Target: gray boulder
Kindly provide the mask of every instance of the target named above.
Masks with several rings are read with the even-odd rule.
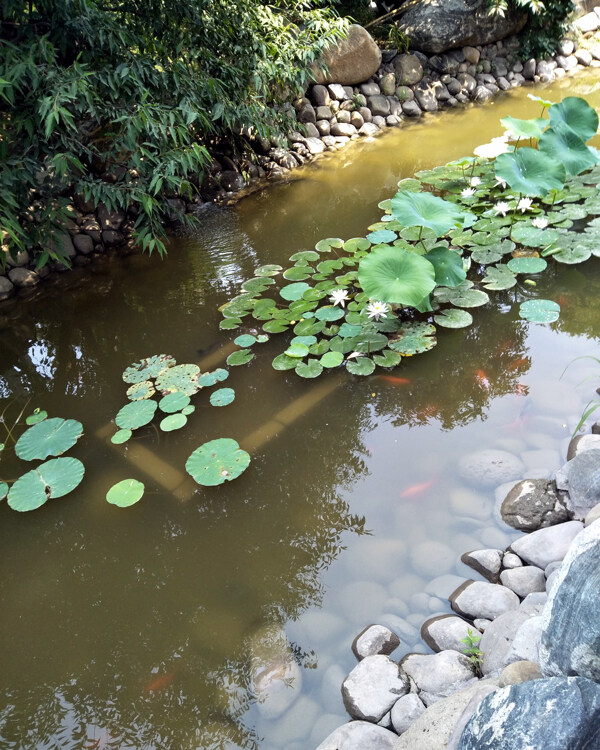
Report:
[[[409,100],[402,103],[402,107],[403,113],[410,117],[418,117],[422,114],[421,110],[419,106],[415,100]]]
[[[569,521],[558,525],[538,530],[520,538],[511,544],[511,549],[521,558],[531,565],[544,569],[552,562],[563,560],[573,539],[578,535],[583,528],[583,523],[576,521]]]
[[[546,587],[546,579],[543,570],[535,566],[521,566],[513,569],[507,569],[503,571],[500,576],[500,580],[503,585],[516,593],[519,597],[523,598],[532,593],[545,591]]]
[[[386,117],[390,112],[390,103],[386,96],[382,95],[377,95],[368,97],[368,106],[371,111],[373,116],[379,116]]]
[[[576,455],[562,469],[568,479],[569,505],[573,513],[578,517],[583,518],[590,509],[600,501],[600,450],[592,449]]]
[[[34,286],[39,283],[40,279],[39,275],[34,271],[21,267],[17,267],[11,269],[8,273],[8,278],[15,287],[29,287]]]
[[[577,455],[592,449],[600,449],[600,435],[594,434],[583,434],[575,437],[570,441],[567,452],[567,461],[569,461]]]
[[[459,614],[470,619],[481,618],[492,620],[507,612],[518,609],[520,601],[517,595],[505,587],[497,584],[469,580],[459,587],[450,597],[451,608]]]
[[[11,296],[14,292],[14,286],[12,282],[7,278],[3,276],[0,276],[0,300],[6,299]]]
[[[396,662],[383,655],[366,656],[348,675],[342,685],[342,697],[347,711],[353,718],[369,721],[376,723],[389,711],[398,698],[409,692],[409,682],[407,677]]]
[[[507,451],[495,449],[486,449],[464,455],[460,460],[458,469],[461,477],[475,485],[491,488],[509,481],[518,479],[523,473],[525,468],[521,460],[515,455]]]
[[[382,625],[373,624],[365,628],[354,640],[352,644],[352,650],[357,659],[361,660],[368,656],[378,654],[389,655],[399,646],[400,640],[398,636],[388,628]]]
[[[519,482],[512,488],[504,500],[501,507],[501,514],[503,521],[514,528],[525,531],[531,531],[561,523],[569,519],[570,515],[566,505],[565,497],[559,493],[554,482],[550,482],[545,479],[527,479]]]
[[[527,614],[517,610],[504,613],[487,626],[479,643],[479,648],[483,654],[482,672],[485,676],[502,668],[506,665],[506,656],[516,634],[519,629],[528,618]]]
[[[400,666],[417,686],[421,700],[428,706],[432,704],[441,698],[446,697],[465,686],[474,676],[473,667],[469,659],[465,655],[453,650],[448,650],[433,654],[409,654],[402,659]]]
[[[466,553],[461,556],[461,561],[479,573],[492,583],[497,583],[501,568],[503,557],[503,552],[499,549],[481,549]]]
[[[417,56],[413,54],[401,54],[396,57],[393,62],[397,84],[400,86],[412,86],[420,82],[423,76],[423,68],[421,62]]]
[[[377,72],[381,63],[381,51],[368,32],[360,25],[351,25],[345,39],[339,41],[327,49],[320,60],[313,64],[312,70],[316,83],[338,83],[344,85],[354,85],[366,81]]]
[[[431,618],[424,622],[421,628],[421,637],[433,651],[438,652],[446,650],[453,650],[461,652],[466,648],[465,644],[460,640],[467,637],[469,629],[472,629],[472,625],[462,618],[449,614]]]
[[[528,619],[519,627],[507,652],[505,658],[505,664],[524,661],[533,662],[539,662],[539,652],[543,622],[541,616],[533,616]]]
[[[394,731],[399,735],[406,731],[411,725],[427,708],[415,693],[410,693],[398,699],[392,708],[391,713],[391,720]]]
[[[418,103],[422,111],[431,112],[438,110],[438,102],[434,87],[432,86],[421,83],[414,89],[415,98]]]
[[[397,738],[394,733],[386,729],[365,721],[353,721],[336,728],[315,750],[363,750],[367,748],[371,750],[393,750],[394,743]]]

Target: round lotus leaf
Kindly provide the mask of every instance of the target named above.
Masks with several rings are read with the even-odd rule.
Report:
[[[45,420],[48,416],[47,412],[39,409],[35,409],[33,413],[27,417],[25,421],[28,426],[31,426]]]
[[[365,329],[360,332],[357,336],[352,339],[352,346],[354,351],[356,351],[367,354],[383,349],[388,345],[388,337],[385,335],[376,331]]]
[[[570,248],[563,248],[558,252],[553,254],[554,259],[559,262],[565,264],[577,264],[585,261],[589,259],[592,253],[592,251],[587,247],[583,245],[577,245]]]
[[[240,475],[248,466],[250,462],[250,454],[240,449],[238,444],[235,440],[227,438],[221,438],[210,441],[202,445],[193,452],[186,463],[186,470],[198,484],[206,486],[215,486],[234,479]]]
[[[329,252],[331,248],[342,248],[344,244],[343,240],[339,238],[327,238],[322,240],[321,240],[315,245],[315,249],[319,252]]]
[[[374,362],[377,366],[388,368],[397,366],[401,360],[401,356],[398,352],[388,349],[386,349],[372,357]]]
[[[472,251],[470,256],[474,262],[483,265],[488,265],[496,263],[502,259],[502,253],[486,248],[479,248]]]
[[[9,491],[7,500],[8,504],[12,509],[20,512],[24,512],[34,510],[40,507],[47,502],[49,496],[46,492],[46,486],[40,474],[35,469],[26,473],[14,482]]]
[[[297,358],[302,358],[308,355],[309,350],[307,345],[301,343],[297,343],[289,346],[285,353],[288,357]]]
[[[560,190],[563,186],[566,178],[566,171],[562,163],[535,149],[527,147],[523,147],[514,152],[499,155],[495,162],[496,176],[506,182],[511,189],[528,196],[544,196],[552,189]]]
[[[382,229],[371,233],[367,234],[366,239],[373,244],[390,243],[397,239],[397,234],[390,230],[386,229]]]
[[[229,377],[229,373],[226,369],[222,368],[217,368],[216,370],[209,372],[204,373],[199,376],[198,380],[198,384],[203,387],[211,386],[218,382],[221,382],[225,380]]]
[[[259,267],[255,271],[255,277],[274,276],[282,270],[282,266],[275,264],[268,264]]]
[[[257,341],[256,337],[250,334],[242,334],[235,339],[234,343],[238,346],[245,348],[249,347],[256,343]]]
[[[319,259],[319,254],[313,250],[306,251],[301,251],[294,254],[289,258],[292,262],[303,261],[311,262]]]
[[[106,500],[110,503],[119,507],[128,507],[138,502],[143,495],[145,487],[143,483],[134,479],[124,479],[111,487],[106,495]]]
[[[483,291],[472,289],[461,291],[454,295],[449,300],[450,303],[458,307],[478,307],[484,305],[489,302],[489,296]]]
[[[293,329],[295,334],[302,336],[309,336],[320,333],[325,325],[324,322],[310,319],[306,319],[298,322]]]
[[[128,441],[132,435],[132,429],[119,429],[111,438],[111,442],[114,444],[122,444]]]
[[[288,269],[283,273],[283,277],[287,280],[292,281],[302,281],[310,277],[314,272],[314,268],[308,266],[295,266]]]
[[[235,398],[235,393],[234,389],[230,388],[222,388],[211,393],[210,397],[210,401],[211,405],[219,407],[225,406],[231,403]]]
[[[219,322],[219,328],[222,330],[234,330],[240,327],[242,322],[240,318],[225,318]]]
[[[156,393],[153,383],[148,380],[132,385],[127,389],[126,394],[131,401],[144,400],[152,397]]]
[[[381,249],[375,249],[365,258],[361,262],[359,268],[359,279],[362,289],[369,298],[385,302],[416,307],[436,287],[434,266],[429,261],[418,255],[399,248],[386,247]]]
[[[332,322],[340,319],[344,317],[344,310],[336,306],[325,306],[319,308],[315,313],[315,317],[319,320],[323,321]]]
[[[256,338],[257,342],[260,343],[264,343],[268,341],[269,339],[269,337],[267,335],[263,334],[258,334]]]
[[[5,482],[0,482],[0,501],[4,499],[7,495],[9,490],[9,485]]]
[[[549,125],[548,119],[544,118],[533,118],[528,120],[518,119],[511,116],[507,116],[499,120],[504,128],[509,131],[516,138],[539,139],[543,132]]]
[[[281,354],[274,358],[272,362],[272,366],[275,370],[282,371],[294,369],[298,363],[298,360],[289,356],[285,354]]]
[[[459,328],[466,327],[472,324],[473,318],[471,314],[464,310],[460,309],[449,309],[443,311],[438,314],[434,315],[434,321],[440,326],[448,328]]]
[[[242,288],[244,291],[253,295],[262,293],[271,285],[275,283],[271,277],[265,276],[251,278],[242,284]]]
[[[193,405],[188,405],[181,410],[181,414],[182,414],[187,417],[188,416],[193,413],[194,413],[196,407]]]
[[[171,355],[161,354],[142,359],[141,361],[130,366],[125,370],[122,377],[125,382],[134,384],[149,379],[155,378],[162,372],[168,368],[173,366],[177,363]]]
[[[508,268],[515,273],[534,274],[542,272],[547,267],[547,263],[543,258],[535,257],[517,257],[510,260],[507,264]]]
[[[115,419],[117,426],[122,429],[129,429],[133,430],[141,427],[149,423],[153,418],[157,408],[157,403],[152,400],[143,400],[129,403],[122,408],[118,413]]]
[[[8,494],[8,504],[12,509],[23,512],[36,509],[45,503],[48,499],[61,497],[69,493],[79,485],[83,477],[85,470],[83,464],[76,458],[58,458],[49,460],[21,477],[13,484]]]
[[[236,366],[243,365],[247,363],[253,359],[254,355],[252,351],[248,349],[242,349],[232,353],[228,356],[226,361],[228,365],[232,366]]]
[[[268,320],[263,326],[263,330],[269,333],[280,333],[287,330],[290,324],[286,321],[280,320]]]
[[[373,360],[367,357],[362,357],[346,361],[346,367],[347,371],[354,375],[365,376],[370,375],[375,369],[375,364]]]
[[[195,394],[200,388],[198,381],[200,372],[200,368],[194,364],[182,364],[170,368],[158,376],[155,381],[156,389],[165,394],[171,392],[181,392],[189,396]]]
[[[296,336],[291,340],[290,345],[301,344],[305,345],[309,347],[317,342],[316,336],[312,335],[305,336]]]
[[[368,250],[371,244],[366,238],[354,238],[347,240],[344,244],[344,249],[346,252],[353,253],[359,251],[364,251]]]
[[[410,356],[428,351],[434,347],[437,342],[435,338],[435,328],[432,324],[407,322],[403,324],[401,329],[394,340],[389,342],[389,348],[405,356]]]
[[[320,364],[325,368],[333,368],[338,366],[342,364],[344,357],[341,352],[329,351],[321,356],[320,360]]]
[[[577,175],[586,170],[597,163],[598,159],[594,151],[587,146],[582,138],[569,127],[563,123],[557,123],[540,137],[539,147],[540,151],[557,160],[563,164],[568,175]]]
[[[559,304],[551,300],[541,299],[535,299],[521,303],[519,310],[519,316],[531,322],[542,323],[553,322],[557,320],[560,312],[560,308]]]
[[[304,378],[310,379],[318,377],[323,372],[323,366],[317,359],[310,359],[306,362],[301,362],[296,365],[295,370],[296,374]]]
[[[483,280],[483,284],[487,290],[488,289],[497,291],[512,288],[516,283],[516,274],[509,270],[507,265],[500,264],[486,269],[486,275]]]
[[[190,397],[181,392],[174,392],[168,394],[160,399],[158,406],[163,412],[168,414],[178,412],[190,404]]]
[[[162,431],[168,432],[183,428],[187,422],[187,416],[181,412],[179,413],[171,414],[166,417],[162,419],[159,426]]]
[[[310,285],[304,282],[297,282],[282,287],[280,290],[281,297],[289,301],[293,301],[301,298],[305,292],[311,288]]]
[[[42,460],[50,456],[59,456],[72,447],[83,434],[83,428],[80,422],[71,419],[49,418],[30,427],[21,435],[15,446],[15,452],[18,457],[27,461],[38,459]]]
[[[583,98],[577,97],[566,97],[561,102],[551,105],[548,112],[551,128],[553,130],[560,125],[564,125],[574,132],[585,142],[597,133],[599,119],[596,112]]]

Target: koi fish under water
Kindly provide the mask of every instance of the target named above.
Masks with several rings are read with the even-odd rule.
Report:
[[[531,364],[530,358],[526,357],[521,357],[512,361],[506,366],[508,370],[516,370],[521,368],[522,366]]]
[[[478,385],[486,390],[490,390],[490,383],[488,378],[486,374],[483,370],[479,369],[475,371],[474,375]]]
[[[419,484],[413,485],[407,488],[400,493],[400,497],[405,499],[414,497],[420,495],[428,489],[434,485],[435,479],[433,478],[429,480]]]
[[[410,379],[406,378],[388,375],[380,375],[379,379],[394,385],[407,385],[411,383]]]
[[[166,674],[160,676],[155,679],[146,686],[144,690],[145,693],[149,693],[156,692],[165,688],[171,684],[175,678],[179,670],[173,670]]]

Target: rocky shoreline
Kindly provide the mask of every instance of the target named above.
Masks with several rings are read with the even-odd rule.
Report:
[[[365,80],[355,84],[347,84],[344,72],[340,72],[338,82],[313,84],[305,94],[287,105],[294,108],[299,130],[290,133],[288,146],[256,140],[254,156],[237,159],[233,153],[214,153],[210,174],[205,177],[193,199],[188,201],[175,197],[168,199],[164,214],[165,224],[176,224],[178,213],[196,214],[204,203],[231,202],[260,187],[268,180],[285,178],[290,171],[329,152],[334,152],[363,137],[372,137],[388,129],[440,110],[489,101],[498,93],[529,83],[547,83],[588,67],[600,67],[600,6],[574,21],[571,34],[578,42],[565,39],[554,57],[543,60],[532,59],[522,62],[517,58],[518,40],[515,36],[490,44],[457,48],[441,54],[401,53],[396,50],[379,50],[362,27],[351,27],[360,31],[359,49],[352,59],[353,74],[359,69]],[[54,237],[50,249],[67,258],[72,266],[88,265],[93,257],[131,245],[131,234],[136,216],[135,210],[109,212],[103,204],[96,208],[78,195],[72,195],[73,219],[63,232]],[[0,302],[38,284],[52,273],[70,270],[63,264],[54,260],[39,270],[26,250],[13,259],[4,247],[4,264],[0,264]],[[367,56],[359,64],[358,54]]]
[[[375,624],[363,629],[351,646],[359,662],[342,683],[342,697],[352,721],[335,729],[316,750],[514,750],[520,748],[562,750],[566,747],[580,750],[600,746],[600,609],[598,595],[600,568],[600,423],[594,424],[591,434],[577,436],[568,444],[567,461],[552,480],[535,478],[498,486],[497,511],[505,523],[527,534],[516,539],[507,549],[486,548],[465,553],[460,559],[480,575],[480,580],[467,580],[448,597],[454,614],[433,617],[422,624],[421,637],[434,654],[408,653],[397,663],[389,656],[402,641],[391,628]],[[513,471],[514,455],[497,451],[481,451],[460,466],[463,476],[486,467],[493,480]],[[473,660],[465,654],[465,640],[476,643]]]

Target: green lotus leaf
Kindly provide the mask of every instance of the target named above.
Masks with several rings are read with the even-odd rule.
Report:
[[[507,264],[508,268],[515,273],[530,274],[534,274],[539,273],[546,269],[547,263],[543,258],[535,257],[518,257],[510,260]]]
[[[381,333],[391,333],[395,332],[399,330],[401,326],[401,322],[396,316],[392,315],[388,315],[388,316],[377,321],[372,322],[372,324],[377,331]]]
[[[296,374],[303,378],[310,379],[318,377],[323,372],[323,365],[316,359],[310,359],[306,362],[300,362],[296,365],[295,370]]]
[[[449,287],[456,287],[465,280],[466,276],[462,263],[462,258],[457,252],[441,247],[435,247],[422,257],[427,260],[433,265],[435,273],[435,281],[437,285],[441,285]]]
[[[370,241],[374,245],[382,243],[390,243],[397,239],[397,234],[390,230],[386,229],[382,229],[370,233],[366,235],[366,239]]]
[[[289,260],[293,261],[291,262],[304,261],[311,262],[319,260],[319,254],[313,250],[306,251],[302,251],[298,252],[290,256]]]
[[[256,338],[257,342],[261,344],[264,343],[266,343],[269,339],[269,337],[267,335],[263,334],[258,334]]]
[[[401,329],[394,340],[389,342],[389,348],[405,356],[410,356],[428,351],[434,347],[437,342],[435,338],[435,328],[432,324],[422,323],[408,322],[403,324]]]
[[[144,400],[152,397],[156,392],[152,381],[146,380],[130,386],[126,392],[127,398],[132,401]]]
[[[563,164],[568,175],[577,175],[596,164],[598,159],[594,151],[588,147],[579,135],[562,122],[556,122],[539,140],[539,150],[550,158],[554,158]]]
[[[141,427],[149,423],[153,418],[157,408],[157,403],[152,400],[143,400],[128,403],[119,411],[115,419],[117,426],[122,429],[129,429],[133,430]]]
[[[312,344],[309,348],[309,354],[316,356],[322,356],[330,350],[330,340],[324,339]]]
[[[9,485],[5,482],[0,482],[0,501],[4,499],[7,495],[9,490]]]
[[[272,364],[273,369],[280,371],[290,370],[295,368],[298,363],[298,360],[289,356],[285,354],[281,354],[273,359]]]
[[[511,153],[501,154],[495,161],[496,176],[504,181],[514,190],[528,196],[543,196],[553,189],[559,190],[563,187],[566,177],[565,167],[558,161],[535,149],[525,147]]]
[[[362,325],[351,325],[348,323],[343,323],[340,327],[338,335],[343,338],[352,338],[356,336],[360,333],[362,329]]]
[[[181,412],[177,413],[171,414],[166,417],[162,419],[159,425],[161,430],[165,432],[173,431],[184,427],[187,422],[187,417]]]
[[[348,360],[346,363],[346,368],[349,373],[360,376],[369,376],[375,369],[375,364],[373,360],[368,357],[359,357],[359,358]]]
[[[27,417],[25,421],[28,426],[31,426],[45,420],[48,416],[47,412],[36,408],[32,414]]]
[[[289,326],[289,322],[281,320],[271,320],[266,322],[263,326],[263,330],[269,333],[280,333],[287,330]]]
[[[325,368],[333,368],[337,367],[343,363],[344,357],[342,353],[333,351],[329,351],[322,355],[320,359],[320,364]]]
[[[208,387],[213,385],[218,382],[221,382],[225,380],[229,377],[229,373],[226,369],[222,368],[217,368],[216,370],[209,372],[204,373],[199,376],[198,380],[198,384],[202,387]]]
[[[198,484],[205,486],[216,486],[236,478],[247,468],[250,462],[250,456],[247,452],[240,449],[238,444],[235,440],[228,438],[220,438],[203,444],[191,454],[186,463],[186,470]]]
[[[305,292],[311,288],[306,282],[297,282],[282,287],[280,290],[281,297],[289,301],[299,300]]]
[[[130,366],[124,371],[122,377],[125,382],[133,384],[141,382],[148,379],[154,379],[162,372],[168,368],[174,366],[176,363],[175,359],[169,355],[161,354],[142,359],[141,361]]]
[[[257,341],[256,337],[250,334],[242,334],[235,339],[234,343],[238,346],[245,348],[249,347],[256,343]]]
[[[112,443],[117,445],[122,444],[126,442],[131,438],[132,434],[132,429],[120,429],[112,435],[111,440]]]
[[[195,412],[195,406],[193,405],[188,405],[181,410],[181,415],[182,413],[186,417]]]
[[[233,318],[225,318],[219,322],[219,329],[224,330],[234,330],[240,327],[242,320],[237,317]]]
[[[483,284],[487,290],[488,289],[496,291],[508,289],[512,287],[516,284],[516,275],[505,265],[500,264],[486,269],[486,275],[483,280]]]
[[[344,250],[350,253],[354,253],[358,251],[364,251],[368,250],[371,244],[366,238],[354,238],[347,240],[344,244]]]
[[[255,277],[272,276],[276,275],[282,270],[282,266],[275,264],[269,264],[258,267],[255,271]]]
[[[526,95],[529,99],[542,105],[542,107],[547,108],[553,105],[553,102],[549,100],[546,100],[536,95],[530,94]]]
[[[159,407],[163,412],[168,414],[178,412],[190,404],[190,397],[182,392],[172,392],[161,398],[158,404]]]
[[[323,321],[332,322],[340,319],[344,317],[344,311],[340,307],[334,306],[325,306],[319,308],[315,313],[315,317],[319,320]]]
[[[300,336],[317,334],[322,331],[325,324],[324,322],[311,319],[300,320],[295,326],[293,330],[295,334],[302,335]]]
[[[320,289],[312,288],[307,289],[309,290],[305,290],[303,294],[301,295],[303,300],[308,301],[318,301],[324,298],[327,294],[324,290]]]
[[[489,296],[483,291],[472,289],[470,289],[459,293],[450,299],[450,303],[458,307],[478,307],[487,304],[489,301]]]
[[[258,320],[266,320],[272,317],[273,312],[277,309],[275,301],[271,299],[259,299],[256,303],[252,311],[252,316]]]
[[[332,247],[335,248],[342,248],[344,243],[342,239],[338,238],[327,238],[319,241],[315,246],[315,248],[319,253],[330,252]]]
[[[256,294],[260,294],[266,290],[271,285],[275,283],[271,277],[262,276],[252,278],[246,281],[242,285],[242,289],[246,292],[253,295]]]
[[[72,447],[83,434],[83,428],[80,422],[71,419],[49,418],[30,427],[21,435],[15,446],[15,454],[23,460],[29,461],[38,459],[42,460],[50,456],[59,456]]]
[[[483,265],[488,265],[496,263],[502,259],[502,253],[484,247],[483,248],[471,251],[471,257],[474,262]]]
[[[392,216],[407,227],[425,227],[431,229],[438,238],[443,235],[449,230],[463,223],[466,213],[455,204],[433,195],[428,192],[417,193],[400,190],[392,199]]]
[[[359,280],[362,288],[369,298],[384,302],[416,307],[436,286],[434,266],[427,260],[420,256],[401,249],[387,247],[374,250],[362,260],[359,266]]]
[[[595,135],[598,129],[599,118],[595,110],[583,99],[579,97],[566,97],[560,103],[554,104],[549,108],[548,112],[550,124],[553,130],[563,125],[575,132],[584,142],[588,140]]]
[[[307,345],[298,343],[289,346],[285,353],[288,357],[297,358],[302,358],[308,355],[309,349]]]
[[[124,479],[111,487],[106,494],[106,499],[109,503],[123,508],[128,507],[138,502],[143,495],[145,488],[143,483],[134,479]]]
[[[290,344],[292,345],[297,344],[301,344],[305,345],[309,347],[317,342],[316,336],[312,335],[308,335],[304,336],[296,336],[291,340]]]
[[[383,349],[388,345],[388,337],[383,334],[373,330],[365,329],[352,339],[352,350],[355,351],[367,354]]]
[[[592,251],[590,248],[582,244],[579,244],[574,246],[561,249],[560,252],[555,253],[551,256],[558,262],[563,264],[574,265],[586,261],[591,257]]]
[[[473,318],[471,314],[464,310],[458,309],[448,309],[434,315],[434,321],[440,326],[448,328],[461,328],[466,327],[472,324]]]
[[[254,354],[251,350],[247,349],[243,349],[236,351],[229,355],[226,360],[227,364],[231,366],[238,366],[246,364],[254,358]]]
[[[193,395],[199,390],[200,386],[198,382],[200,371],[199,367],[194,364],[184,364],[171,367],[162,373],[156,378],[155,383],[156,389],[164,394],[171,392],[181,392],[189,396]]]
[[[552,229],[543,229],[537,228],[526,222],[518,222],[512,227],[511,234],[511,239],[520,244],[529,247],[543,247],[558,240],[560,236],[556,230]]]
[[[388,349],[386,349],[378,354],[373,354],[373,360],[376,365],[381,367],[388,368],[397,366],[401,360],[401,356],[398,352]]]
[[[310,277],[314,273],[315,269],[308,265],[306,266],[294,266],[288,269],[283,273],[283,277],[287,280],[292,281],[302,281]]]
[[[549,125],[548,119],[544,118],[533,118],[528,120],[518,119],[511,116],[506,116],[499,121],[504,128],[512,133],[517,138],[528,138],[539,139],[543,132]]]
[[[418,179],[412,178],[402,178],[398,183],[398,188],[405,192],[421,192],[423,188],[421,183]]]
[[[79,459],[64,457],[49,460],[21,477],[13,484],[8,494],[7,504],[14,510],[22,512],[36,509],[52,498],[59,498],[69,493],[79,485],[83,477],[85,470],[83,465]]]
[[[531,322],[542,323],[553,322],[557,320],[560,312],[560,308],[559,304],[551,300],[541,299],[534,299],[521,303],[519,310],[519,316]]]

